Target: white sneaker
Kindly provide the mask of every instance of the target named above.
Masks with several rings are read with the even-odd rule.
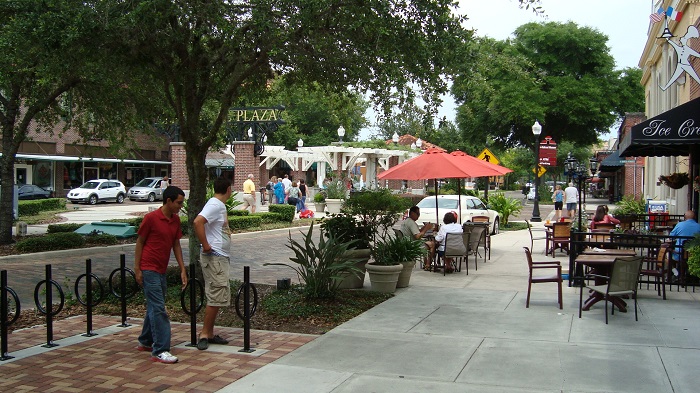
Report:
[[[177,363],[178,362],[178,358],[169,353],[170,352],[165,351],[156,356],[151,356],[151,361],[169,364]]]
[[[672,271],[673,275],[677,277],[678,275],[679,277],[679,273],[677,269],[676,268],[672,268]]]

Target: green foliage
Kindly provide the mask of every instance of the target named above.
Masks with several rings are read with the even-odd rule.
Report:
[[[688,251],[689,256],[687,261],[688,269],[688,273],[696,277],[700,277],[700,234],[696,234],[693,239],[689,240],[684,244],[684,248]]]
[[[192,231],[192,227],[187,219],[187,218],[188,217],[180,215],[181,225],[181,231],[183,235],[183,237],[189,235]]]
[[[85,236],[85,241],[86,245],[97,246],[101,246],[114,245],[119,243],[117,237],[113,235],[104,233],[92,233]]]
[[[269,205],[269,212],[274,213],[278,213],[283,217],[283,221],[292,222],[294,218],[296,211],[296,207],[291,205],[283,204],[275,204],[273,205]]]
[[[326,196],[325,191],[321,190],[315,194],[314,197],[314,202],[317,203],[321,203],[325,202]]]
[[[250,215],[246,216],[229,216],[228,219],[229,223],[229,227],[233,230],[238,230],[256,227],[259,227],[262,223],[262,217],[255,215]]]
[[[65,232],[61,233],[48,234],[43,236],[24,239],[19,241],[15,244],[15,248],[19,251],[24,253],[50,251],[55,250],[77,248],[82,247],[85,243],[85,237],[79,234],[71,232]]]
[[[63,224],[49,224],[47,230],[47,234],[66,232],[73,232],[81,227],[86,224],[80,223],[65,223]]]
[[[342,213],[340,214],[330,214],[323,218],[321,222],[321,228],[322,232],[325,237],[333,237],[336,242],[346,242],[355,241],[355,247],[359,249],[366,249],[370,248],[370,241],[372,237],[373,229],[362,223],[353,216],[353,215]]]
[[[289,242],[286,246],[294,252],[294,256],[289,259],[296,265],[284,263],[265,263],[264,266],[272,265],[285,266],[289,267],[296,271],[301,281],[304,285],[303,291],[306,298],[331,298],[335,296],[340,283],[341,273],[358,273],[359,269],[354,265],[359,259],[344,257],[345,252],[354,245],[354,242],[338,242],[333,238],[318,237],[318,243],[314,243],[313,229],[315,225],[311,224],[307,233],[302,232],[304,240],[300,243],[293,239],[289,232]]]
[[[268,224],[280,222],[285,222],[287,221],[285,216],[279,213],[271,212],[261,212],[259,213],[255,213],[251,216],[259,216],[261,219],[261,224]]]
[[[346,186],[347,180],[335,180],[335,179],[328,182],[325,186],[324,190],[326,194],[326,199],[345,199],[347,194],[347,188]]]
[[[126,223],[132,226],[134,226],[135,231],[138,232],[140,226],[143,220],[143,217],[135,217],[131,218],[127,218],[117,219],[104,220],[107,222],[113,222]],[[181,224],[185,223],[182,216],[181,217]]]
[[[427,250],[424,246],[422,241],[403,236],[400,237],[388,236],[378,240],[372,250],[372,256],[375,264],[380,265],[395,265],[400,263],[413,261],[425,255]]]
[[[399,196],[395,195],[389,189],[379,189],[375,190],[368,190],[352,193],[351,197],[344,204],[341,210],[344,213],[357,218],[360,223],[360,227],[367,228],[370,236],[368,240],[374,242],[378,233],[383,233],[396,223],[406,209],[407,210],[411,206],[407,200]]]
[[[250,214],[250,213],[247,209],[239,210],[241,209],[237,210],[229,211],[228,214],[230,216],[246,216]]]
[[[646,214],[646,205],[643,199],[635,200],[633,196],[629,195],[625,195],[616,205],[616,209],[613,211],[613,215],[616,216],[634,214]]]
[[[248,214],[246,213],[235,213],[233,212],[243,211],[236,208],[244,203],[237,199],[238,192],[232,192],[231,196],[226,200],[225,204],[229,215],[242,214]],[[215,196],[213,181],[209,181],[206,187],[205,201],[207,201]],[[181,213],[188,216],[188,209],[190,205],[189,198],[186,198],[181,209]]]
[[[18,213],[20,217],[25,216],[35,215],[43,211],[58,210],[65,209],[65,205],[66,201],[64,198],[47,198],[49,199],[31,200],[26,200],[18,201]]]
[[[506,226],[509,222],[509,217],[512,215],[518,215],[522,209],[522,205],[519,199],[506,197],[504,193],[500,192],[490,194],[489,203],[489,208],[498,212],[501,220],[501,225]]]

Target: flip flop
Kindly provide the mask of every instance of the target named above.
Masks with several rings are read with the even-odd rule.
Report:
[[[213,337],[208,339],[209,343],[213,344],[224,345],[228,344],[230,342],[229,341],[223,338],[218,335],[216,335]]]

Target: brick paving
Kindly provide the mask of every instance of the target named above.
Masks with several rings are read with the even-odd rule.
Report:
[[[78,344],[60,345],[50,350],[23,358],[0,362],[0,391],[25,392],[195,392],[214,392],[309,342],[318,336],[311,335],[265,331],[251,331],[251,347],[257,350],[250,355],[231,350],[235,347],[243,347],[243,329],[217,327],[217,333],[230,341],[227,352],[219,352],[213,344],[206,352],[179,346],[190,342],[189,324],[172,323],[172,353],[180,358],[178,363],[169,365],[151,362],[149,353],[136,351],[136,338],[140,331],[140,320],[130,319],[131,328],[118,328],[115,333],[99,335]],[[42,326],[14,331],[9,338],[10,352],[40,346],[46,343],[46,329]],[[54,341],[85,333],[86,316],[80,316],[54,322]],[[121,321],[118,317],[96,316],[93,320],[94,330],[118,325]]]

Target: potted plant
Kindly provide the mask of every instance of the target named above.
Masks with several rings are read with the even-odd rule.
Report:
[[[362,288],[364,284],[365,269],[365,265],[370,258],[370,235],[371,229],[355,219],[355,217],[349,214],[330,214],[320,222],[324,237],[335,240],[335,242],[344,243],[352,242],[353,246],[344,253],[341,258],[356,260],[355,265],[356,269],[351,272],[347,272],[340,274],[338,280],[340,289],[353,289]]]
[[[622,229],[631,229],[632,224],[636,219],[638,215],[646,213],[646,208],[644,200],[635,200],[633,196],[625,195],[620,202],[616,203],[616,209],[613,211],[613,215],[620,220],[620,225]]]
[[[658,180],[669,187],[675,189],[679,189],[683,187],[688,184],[689,184],[690,180],[688,173],[684,172],[682,173],[673,173],[667,176],[659,176]]]
[[[399,276],[405,268],[411,269],[417,259],[424,255],[425,249],[420,241],[412,239],[408,237],[387,237],[377,241],[372,251],[373,261],[366,264],[366,266],[370,279],[372,291],[393,293],[398,285]],[[407,286],[410,276],[404,278],[403,286]]]
[[[326,202],[325,204],[326,196],[324,191],[318,191],[314,196],[314,200],[316,211],[317,212],[324,212],[325,210]]]
[[[328,213],[335,214],[340,213],[343,202],[346,199],[347,189],[344,182],[341,180],[336,181],[330,181],[326,186],[325,190],[326,196],[325,200]]]

